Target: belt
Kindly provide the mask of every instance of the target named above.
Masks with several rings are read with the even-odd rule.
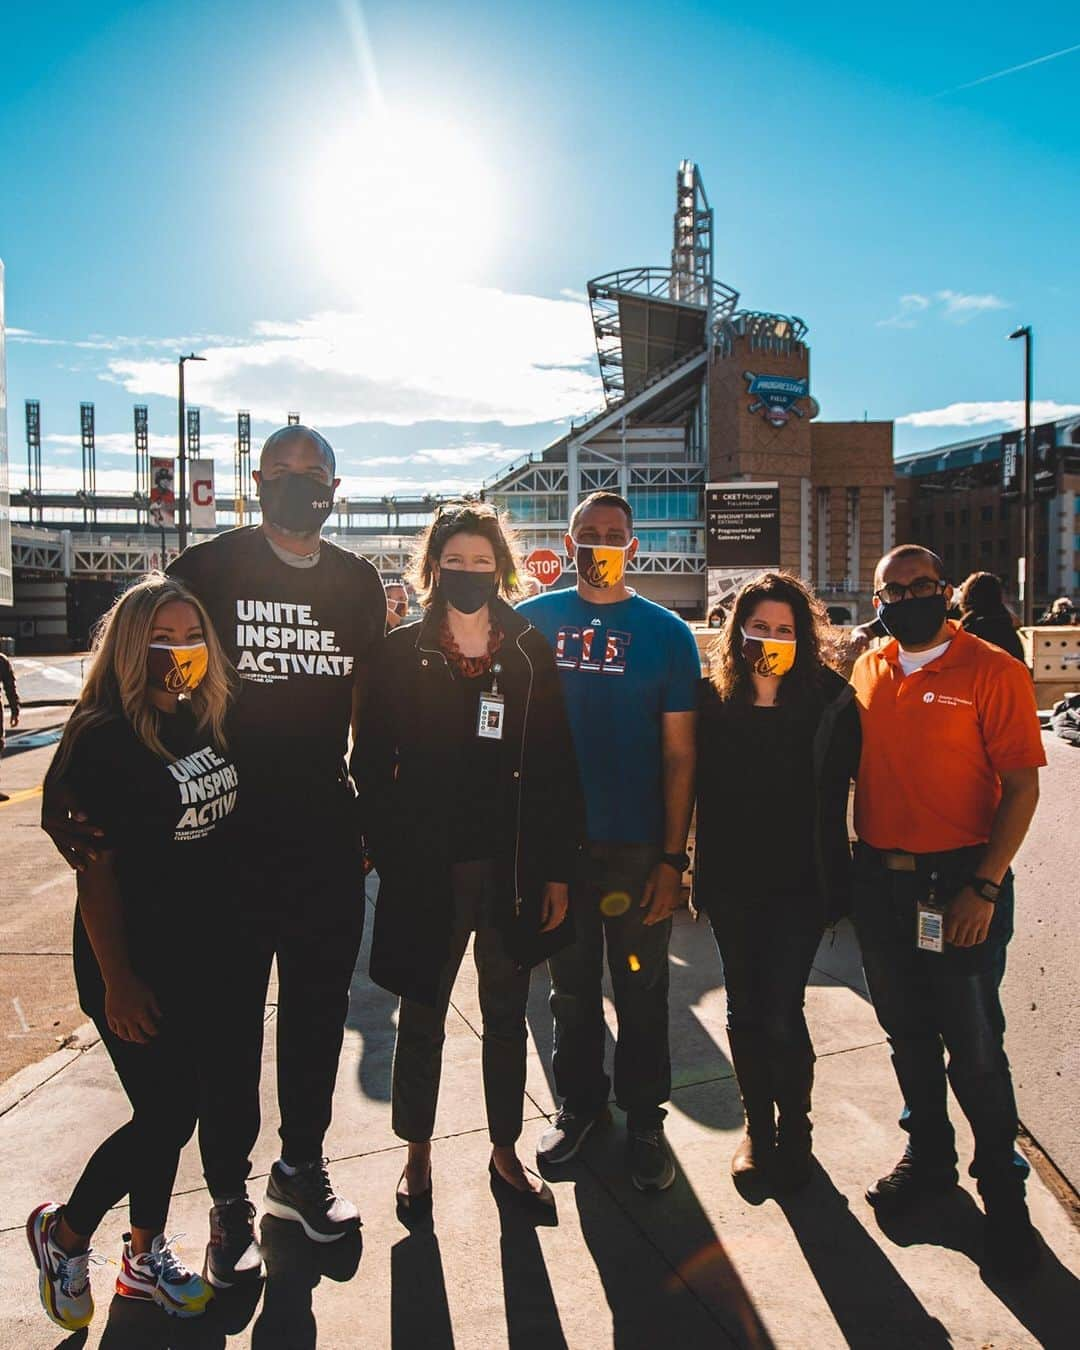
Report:
[[[943,859],[948,858],[949,853],[918,854],[901,850],[883,850],[860,841],[858,847],[864,850],[874,857],[877,862],[887,870],[897,872],[914,873],[920,870],[920,864],[924,867],[931,866]]]

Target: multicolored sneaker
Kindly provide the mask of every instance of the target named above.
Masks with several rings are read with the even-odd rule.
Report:
[[[26,1232],[39,1272],[39,1294],[44,1309],[53,1322],[68,1331],[76,1331],[87,1326],[92,1318],[94,1310],[89,1277],[90,1251],[72,1256],[63,1251],[53,1238],[53,1231],[63,1208],[58,1203],[45,1203],[36,1208],[28,1218]]]
[[[130,1234],[125,1234],[121,1269],[116,1282],[116,1292],[123,1297],[154,1302],[170,1315],[184,1319],[203,1315],[214,1291],[199,1275],[187,1268],[171,1248],[175,1238],[166,1239],[163,1234],[155,1238],[150,1253],[133,1254],[130,1244]]]

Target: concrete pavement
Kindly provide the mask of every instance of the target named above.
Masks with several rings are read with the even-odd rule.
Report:
[[[865,1184],[893,1164],[901,1149],[897,1091],[880,1029],[858,986],[856,953],[849,930],[822,946],[808,993],[808,1011],[819,1059],[815,1099],[817,1174],[808,1190],[788,1200],[739,1196],[727,1170],[742,1118],[725,1042],[723,972],[708,930],[680,914],[672,942],[672,1037],[676,1082],[667,1129],[680,1173],[674,1189],[662,1196],[639,1196],[624,1174],[622,1122],[593,1140],[555,1182],[557,1224],[541,1228],[497,1206],[487,1184],[475,973],[466,960],[450,1012],[434,1162],[434,1230],[410,1235],[396,1221],[392,1197],[404,1150],[390,1130],[388,1101],[395,1001],[356,975],[328,1149],[338,1187],[359,1201],[364,1215],[362,1242],[315,1248],[287,1225],[263,1219],[270,1275],[259,1299],[220,1299],[202,1321],[174,1324],[153,1308],[131,1306],[110,1296],[125,1213],[114,1210],[99,1233],[97,1248],[107,1263],[93,1271],[99,1311],[88,1336],[65,1341],[38,1307],[32,1263],[21,1226],[34,1203],[66,1193],[89,1149],[125,1118],[124,1101],[99,1044],[50,1067],[53,1075],[0,1116],[0,1155],[5,1161],[0,1223],[0,1344],[30,1350],[62,1344],[115,1347],[375,1348],[638,1350],[660,1346],[719,1347],[1073,1347],[1080,1314],[1080,1236],[1059,1203],[1036,1177],[1030,1189],[1034,1220],[1048,1246],[1040,1272],[1017,1286],[985,1283],[977,1270],[982,1222],[970,1184],[903,1224],[883,1232],[861,1195]],[[524,1150],[531,1151],[554,1104],[546,1070],[550,1037],[543,973],[534,978]],[[193,1145],[185,1152],[170,1227],[186,1234],[180,1247],[195,1263],[204,1240],[207,1202]],[[264,1127],[255,1158],[255,1199],[275,1154],[272,1033],[264,1071]],[[960,1153],[970,1157],[970,1140],[961,1122]]]

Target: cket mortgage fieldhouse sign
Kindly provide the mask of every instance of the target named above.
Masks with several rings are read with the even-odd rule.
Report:
[[[706,564],[708,568],[768,569],[778,567],[780,558],[779,489],[778,483],[746,483],[708,484],[706,490]]]

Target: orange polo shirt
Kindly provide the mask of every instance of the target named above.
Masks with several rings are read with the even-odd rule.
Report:
[[[941,656],[905,677],[899,662],[899,645],[895,640],[859,658],[852,674],[862,728],[862,752],[856,788],[855,822],[858,838],[875,848],[919,853],[942,852],[987,842],[1001,796],[1001,773],[1046,764],[1031,675],[1015,658],[950,623],[952,642]]]

